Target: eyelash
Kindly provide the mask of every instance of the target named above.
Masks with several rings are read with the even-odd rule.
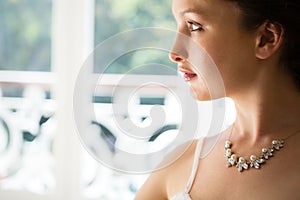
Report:
[[[188,23],[188,27],[191,32],[198,31],[203,31],[202,25],[199,24],[194,22],[186,22]]]

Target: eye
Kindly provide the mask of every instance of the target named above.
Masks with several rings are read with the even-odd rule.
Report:
[[[194,22],[186,22],[188,23],[188,27],[191,32],[198,31],[202,31],[203,30],[202,25],[199,24]]]

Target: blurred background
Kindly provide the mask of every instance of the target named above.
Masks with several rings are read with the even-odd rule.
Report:
[[[118,33],[136,28],[147,27],[159,27],[175,30],[175,23],[171,14],[171,1],[151,0],[39,0],[1,0],[0,5],[0,151],[0,200],[7,200],[55,200],[70,200],[97,199],[101,200],[132,199],[136,191],[148,175],[131,175],[119,173],[103,166],[92,158],[83,148],[77,135],[72,112],[72,100],[75,81],[81,65],[97,44]],[[161,63],[176,69],[175,65],[168,60],[168,54],[150,50],[139,52],[133,52],[117,60],[107,73],[109,80],[127,71],[132,67],[147,63]],[[164,93],[155,94],[156,89],[152,89],[149,93],[137,97],[136,106],[144,107],[146,111],[149,106],[157,104],[165,106],[167,101]],[[104,123],[100,120],[92,123],[100,128],[99,135],[113,142],[117,140],[115,131],[109,128],[109,122]],[[95,100],[95,109],[107,110],[106,119],[110,117],[112,97],[99,94]],[[162,132],[169,130],[176,129],[176,120],[155,132],[156,136],[153,140]],[[147,118],[147,112],[142,112],[138,117],[143,120]],[[161,76],[159,71],[152,70],[148,73]],[[108,82],[106,87],[112,87],[113,83]],[[177,73],[164,75],[172,77]]]
[[[73,113],[73,96],[75,84],[78,73],[84,62],[97,45],[116,34],[136,28],[149,27],[158,27],[172,30],[176,30],[175,22],[172,16],[171,1],[151,0],[30,0],[1,0],[0,5],[0,184],[0,200],[110,200],[133,199],[134,195],[149,174],[132,175],[111,170],[98,162],[87,153],[81,144],[76,129]],[[146,70],[146,74],[167,80],[170,87],[175,87],[174,82],[177,73],[175,64],[169,61],[167,52],[146,49],[141,51],[136,51],[123,55],[112,63],[110,68],[104,73],[105,84],[99,93],[95,93],[93,102],[96,113],[100,113],[96,120],[89,123],[100,132],[98,136],[108,147],[108,153],[113,155],[116,142],[119,146],[131,147],[130,151],[140,151],[142,149],[124,141],[112,123],[113,117],[112,108],[113,98],[109,92],[117,84],[121,74],[127,73],[135,67],[150,63],[156,63],[170,67],[169,72],[164,74],[157,68]],[[134,114],[133,120],[141,124],[149,122],[149,109],[154,105],[160,105],[170,112],[172,117],[167,119],[164,126],[153,129],[153,136],[147,142],[151,143],[154,149],[169,142],[173,138],[179,124],[176,99],[167,91],[152,86],[134,97],[130,108]]]

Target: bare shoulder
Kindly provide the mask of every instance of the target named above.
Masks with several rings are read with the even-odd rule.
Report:
[[[152,173],[138,192],[135,199],[138,200],[148,200],[152,199],[163,200],[168,199],[175,194],[183,189],[189,177],[192,166],[194,153],[196,146],[197,141],[192,141],[188,147],[184,149],[184,145],[177,148],[172,154],[180,155],[176,160],[156,171]],[[174,155],[170,155],[170,157],[174,157]]]

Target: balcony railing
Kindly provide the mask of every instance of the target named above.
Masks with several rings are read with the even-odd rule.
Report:
[[[56,128],[57,120],[56,115],[57,105],[52,85],[57,81],[54,73],[42,72],[1,71],[0,76],[0,88],[2,92],[0,112],[0,178],[0,196],[13,197],[16,191],[20,194],[26,192],[25,198],[50,199],[57,191],[58,180],[65,179],[66,184],[73,184],[72,177],[68,176],[58,178],[56,172],[57,162],[62,162],[63,157],[57,156],[54,148],[62,143],[57,138],[58,133]],[[81,177],[78,184],[80,190],[78,199],[117,199],[121,195],[132,197],[139,186],[147,175],[139,176],[122,175],[99,164],[86,153],[81,146],[77,146],[82,156],[74,162],[68,163],[69,167],[83,164],[80,168]],[[114,114],[112,108],[113,98],[112,89],[117,85],[124,91],[131,92],[138,87],[133,80],[137,77],[146,78],[139,75],[130,77],[133,81],[123,85],[118,85],[122,75],[107,75],[101,77],[101,83],[95,86],[96,90],[92,98],[95,111],[98,115],[95,121],[90,120],[91,125],[98,126],[102,139],[110,144],[109,140],[120,144],[125,143],[113,123]],[[176,111],[176,103],[169,90],[154,84],[139,90],[132,101],[131,111],[134,115],[123,117],[129,117],[141,124],[146,122],[152,106],[157,104],[166,108],[170,111]],[[153,131],[153,136],[148,142],[153,142],[159,135],[168,130],[177,129],[178,119],[172,115],[163,127],[156,127]],[[171,90],[176,89],[176,78],[171,76],[152,76],[153,80],[165,82]],[[110,146],[111,153],[116,146]],[[95,75],[95,84],[98,76]],[[104,129],[108,130],[103,134]],[[162,145],[165,141],[160,141]]]

